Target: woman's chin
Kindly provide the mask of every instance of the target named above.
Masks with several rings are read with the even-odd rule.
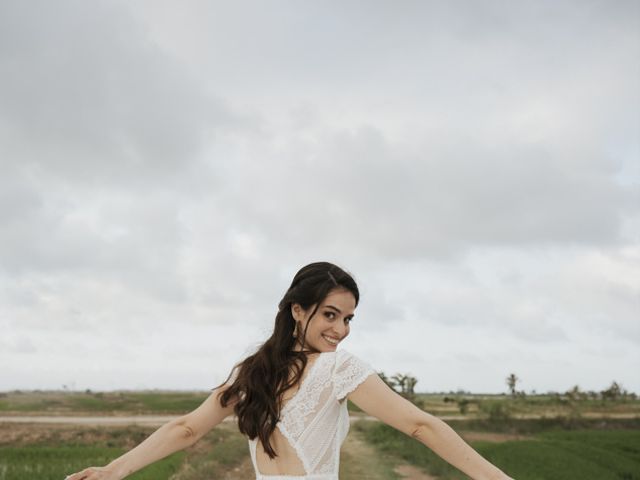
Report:
[[[322,351],[335,351],[337,347],[337,344],[335,345],[332,344],[323,339],[322,342],[323,342]]]

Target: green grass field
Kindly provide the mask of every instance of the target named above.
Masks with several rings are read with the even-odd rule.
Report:
[[[468,443],[484,457],[518,480],[640,480],[640,431],[623,429],[613,430],[578,430],[566,431],[555,429],[536,433],[528,440],[497,442],[475,441]],[[450,465],[421,444],[386,425],[377,422],[363,421],[358,423],[353,427],[362,432],[367,441],[374,445],[379,452],[395,455],[433,475],[453,480],[469,478],[454,467]]]
[[[602,480],[640,480],[640,432],[623,430],[613,431],[584,430],[572,432],[547,432],[536,435],[536,439],[531,441],[509,442],[502,444],[486,444],[478,443],[474,445],[481,454],[494,463],[502,466],[516,478],[524,480],[550,479],[583,480],[597,479]]]
[[[122,449],[113,447],[71,446],[0,447],[0,480],[25,480],[29,479],[48,480],[62,480],[68,474],[79,471],[89,466],[102,466],[127,451]],[[168,478],[180,468],[186,452],[178,452],[149,466],[129,477],[133,480],[155,480],[163,478]]]
[[[132,426],[128,427],[89,427],[66,425],[51,426],[42,424],[0,424],[0,480],[62,480],[67,474],[76,472],[90,466],[103,466],[132,448],[149,436],[155,429],[151,427]],[[165,480],[172,478],[179,480],[206,480],[223,477],[227,472],[237,467],[248,455],[246,439],[231,426],[225,425],[212,431],[193,447],[169,456],[127,477],[133,480]]]
[[[105,413],[117,413],[140,414],[144,413],[167,414],[180,414],[196,409],[210,393],[196,392],[95,392],[88,393],[46,392],[10,392],[2,394],[0,401],[0,413],[5,412],[36,413],[40,414],[53,413],[90,413],[94,414]]]
[[[432,414],[452,416],[447,423],[464,438],[466,434],[478,434],[469,443],[485,457],[518,480],[588,480],[592,479],[640,480],[640,428],[639,405],[638,401],[568,403],[549,397],[514,399],[502,396],[466,396],[474,401],[465,416],[453,402],[444,402],[444,396],[420,394],[418,399],[424,409]],[[157,428],[146,426],[114,427],[0,422],[0,480],[64,479],[65,475],[93,465],[102,466],[140,443]],[[420,469],[441,480],[456,480],[468,478],[420,443],[379,422],[362,420],[352,425],[352,431],[343,447],[340,468],[340,478],[346,480],[398,480],[404,478],[397,467]],[[0,392],[0,415],[92,415],[183,414],[194,409],[208,396],[209,392]],[[168,457],[129,477],[133,479],[174,480],[211,480],[215,478],[234,480],[253,478],[253,468],[249,459],[246,438],[239,433],[234,422],[223,422],[191,448]],[[589,418],[583,413],[598,411],[604,416],[598,419]],[[351,415],[362,414],[357,407],[349,403]],[[538,418],[520,418],[519,413],[536,414]],[[623,413],[627,418],[614,418]]]

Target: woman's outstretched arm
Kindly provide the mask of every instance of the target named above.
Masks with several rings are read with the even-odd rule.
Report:
[[[456,432],[443,421],[419,408],[393,390],[377,375],[371,375],[346,397],[368,414],[373,416],[402,432],[418,440],[446,461],[460,470],[475,480],[514,480],[485,459],[462,439]]]
[[[120,480],[152,463],[157,461],[171,454],[193,445],[225,418],[233,413],[233,402],[223,409],[217,398],[218,393],[225,387],[213,391],[209,396],[197,409],[162,426],[137,446],[114,460],[105,467],[90,467],[67,477],[70,480]]]

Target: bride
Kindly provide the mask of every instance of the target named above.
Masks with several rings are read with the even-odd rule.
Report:
[[[256,352],[235,365],[225,382],[213,389],[213,393],[195,410],[164,425],[133,449],[103,467],[90,467],[68,476],[64,480],[120,480],[154,462],[194,444],[229,415],[235,414],[240,432],[246,435],[257,480],[338,480],[340,448],[349,430],[347,398],[364,411],[422,443],[448,462],[475,480],[514,480],[477,453],[444,422],[417,407],[390,388],[376,373],[369,363],[337,346],[348,336],[359,298],[358,288],[352,276],[337,266],[327,262],[315,262],[299,270],[278,306],[273,333]]]

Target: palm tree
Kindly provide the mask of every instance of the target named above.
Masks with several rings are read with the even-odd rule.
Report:
[[[395,381],[396,385],[400,387],[401,391],[401,393],[406,393],[406,390],[407,376],[399,373],[396,373],[392,378],[393,381]]]
[[[387,385],[393,389],[395,389],[395,381],[391,378],[387,377],[385,373],[381,371],[379,372],[377,372],[379,376]]]
[[[602,391],[601,393],[604,399],[609,399],[616,400],[626,392],[622,392],[622,386],[615,381],[613,381],[611,385],[608,389]]]
[[[520,380],[514,373],[511,373],[508,378],[507,376],[506,382],[510,390],[513,397],[515,397],[516,393],[515,387],[517,382]]]
[[[572,389],[566,392],[566,395],[572,400],[578,400],[582,397],[582,393],[580,390],[578,385],[575,385]]]
[[[414,388],[417,382],[417,378],[409,375],[408,374],[406,382],[407,392],[408,394],[413,395],[414,393]]]

